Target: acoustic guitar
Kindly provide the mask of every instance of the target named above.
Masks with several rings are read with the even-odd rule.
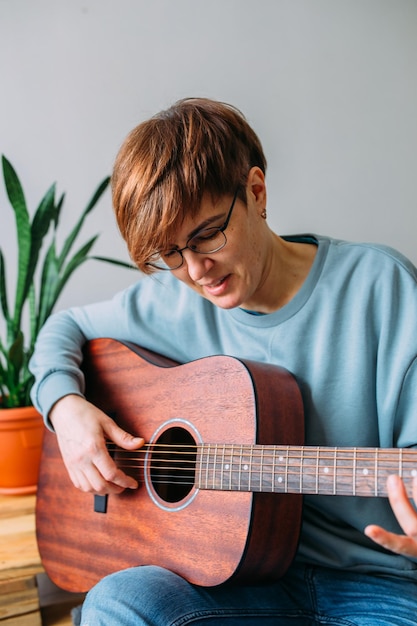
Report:
[[[119,467],[139,480],[139,489],[124,491],[121,495],[96,496],[84,493],[73,487],[61,458],[55,435],[47,430],[45,434],[37,497],[36,517],[38,546],[44,567],[54,582],[62,588],[78,592],[86,591],[107,574],[132,566],[155,564],[174,571],[193,583],[205,586],[277,579],[285,573],[296,553],[301,523],[303,494],[366,496],[386,496],[386,478],[394,472],[403,477],[410,495],[412,479],[417,473],[417,451],[397,449],[307,447],[303,445],[303,403],[296,381],[288,371],[279,367],[225,356],[213,356],[181,365],[135,346],[108,339],[97,339],[87,343],[84,352],[83,370],[86,378],[86,397],[130,432],[144,437],[146,444],[136,452],[126,451],[109,443],[109,450]]]

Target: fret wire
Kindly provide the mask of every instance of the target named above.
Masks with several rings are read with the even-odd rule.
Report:
[[[233,443],[231,447],[230,460],[230,465],[229,484],[229,490],[232,490],[232,484],[233,468],[233,464],[235,452],[235,447]],[[240,473],[239,471],[238,475],[239,485],[240,483]]]
[[[214,447],[213,467],[213,474],[212,479],[213,489],[215,489],[216,485],[216,478],[217,470],[216,472],[217,462],[217,444],[215,444]]]
[[[303,469],[304,455],[303,457],[304,450],[304,446],[302,450],[303,451],[300,461],[300,472],[299,477],[300,481],[299,488],[300,493],[302,493],[303,485]]]
[[[209,474],[210,458],[210,450],[211,452],[210,444],[207,445],[207,450],[208,454],[207,454],[206,473],[206,489],[208,489],[208,478]]]
[[[203,459],[203,446],[201,446],[199,453],[199,481],[198,486],[201,488],[202,467]]]
[[[356,471],[357,457],[356,448],[354,448],[353,453],[354,460],[353,467],[353,495],[356,495]]]
[[[262,452],[261,456],[259,473],[260,475],[259,484],[259,488],[262,493],[263,487],[263,480],[262,482],[263,476],[263,465],[264,451],[264,447],[261,448]]]
[[[271,490],[273,493],[276,488],[275,482],[275,478],[276,458],[276,450],[274,447],[273,452],[272,472],[271,479]]]
[[[231,463],[229,459],[230,450],[228,446],[223,446],[222,451],[222,466],[223,470],[222,477],[222,489],[226,490],[228,489],[227,484],[227,478],[226,480],[227,474],[224,472],[228,472],[229,477],[229,481],[230,483],[231,467]]]
[[[289,455],[289,446],[287,446],[286,456],[285,463],[286,461],[285,472],[285,492],[288,492],[288,473]]]
[[[401,448],[399,451],[399,475],[402,479],[403,471],[403,451]]]
[[[250,453],[249,454],[249,467],[248,486],[248,490],[251,491],[252,491],[252,464],[253,448],[252,448]]]
[[[376,447],[375,452],[375,460],[374,479],[374,490],[375,496],[378,496],[378,450]]]
[[[221,469],[222,467],[221,474],[221,490],[223,490],[224,483],[224,479],[225,461],[225,446],[222,446],[222,454]]]
[[[319,492],[319,460],[320,450],[318,446],[316,449],[316,486],[315,491],[317,495]]]
[[[334,465],[333,472],[333,494],[336,494],[337,488],[337,477],[336,479],[337,473],[337,450],[338,449],[334,448],[334,454],[333,465]]]
[[[240,445],[240,459],[238,477],[238,484],[239,492],[241,489],[241,481],[242,471],[243,453],[243,445]]]

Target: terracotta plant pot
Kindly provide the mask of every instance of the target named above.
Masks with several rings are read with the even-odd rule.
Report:
[[[27,494],[36,493],[44,428],[42,417],[33,406],[0,410],[0,494]]]

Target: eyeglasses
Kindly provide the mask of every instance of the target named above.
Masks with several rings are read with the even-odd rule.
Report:
[[[189,249],[193,252],[199,254],[211,254],[219,251],[226,245],[227,241],[225,231],[229,223],[238,193],[238,188],[234,195],[232,203],[225,222],[221,227],[213,227],[200,230],[199,232],[188,240],[186,246],[180,249],[173,249],[160,251],[150,258],[151,259],[145,264],[159,270],[175,270],[180,268],[184,262],[183,251]]]

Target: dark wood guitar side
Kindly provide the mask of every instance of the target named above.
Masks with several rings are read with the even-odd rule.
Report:
[[[128,431],[143,436],[148,445],[136,454],[114,451],[116,461],[140,481],[139,489],[106,498],[80,492],[72,486],[61,458],[54,433],[46,432],[39,481],[36,516],[38,544],[44,568],[57,585],[71,591],[86,591],[105,575],[130,566],[156,564],[172,570],[194,583],[207,586],[278,578],[286,571],[296,551],[301,521],[302,495],[263,492],[261,473],[256,471],[260,484],[253,487],[240,483],[235,487],[234,452],[259,444],[303,445],[303,407],[299,390],[292,375],[278,367],[222,356],[214,356],[182,365],[177,365],[157,355],[108,339],[99,339],[87,343],[83,368],[87,382],[86,396]],[[220,459],[222,469],[220,478],[215,470]]]

